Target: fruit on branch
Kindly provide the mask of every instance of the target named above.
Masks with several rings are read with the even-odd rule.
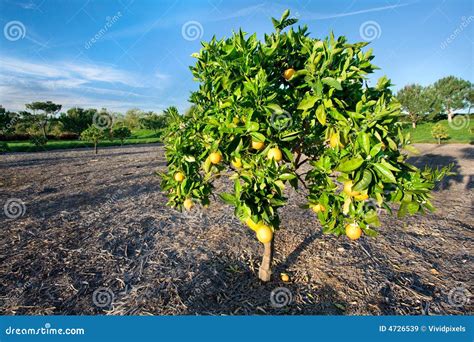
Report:
[[[257,150],[261,150],[263,149],[265,145],[264,142],[252,140],[252,141],[251,145],[253,149]]]
[[[183,203],[184,208],[187,210],[191,210],[191,209],[193,206],[193,202],[190,198],[186,199]]]
[[[273,229],[268,226],[262,223],[260,223],[257,228],[256,231],[256,235],[258,240],[262,243],[268,243],[272,241],[273,237]]]
[[[295,70],[293,68],[289,68],[284,71],[283,76],[286,80],[290,80],[293,76],[295,74]]]
[[[181,182],[185,179],[185,175],[181,172],[176,172],[178,173],[175,173],[174,177],[175,181],[180,182]]]
[[[219,152],[214,152],[210,154],[209,158],[212,164],[219,164],[222,160],[222,154]]]
[[[348,238],[352,240],[356,240],[360,238],[362,234],[362,230],[361,229],[357,223],[350,223],[345,226],[345,232]]]
[[[281,150],[277,147],[273,148],[272,148],[268,151],[267,158],[271,160],[273,159],[274,160],[277,162],[281,161],[282,159],[282,154]]]

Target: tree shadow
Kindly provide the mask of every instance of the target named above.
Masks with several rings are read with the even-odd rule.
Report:
[[[246,263],[222,255],[217,259],[198,264],[196,274],[191,281],[180,284],[178,292],[186,308],[184,314],[195,315],[337,315],[344,314],[344,309],[347,304],[331,286],[323,285],[318,288],[309,288],[305,283],[283,283],[274,275],[271,281],[264,283],[259,280],[256,272],[252,271]]]

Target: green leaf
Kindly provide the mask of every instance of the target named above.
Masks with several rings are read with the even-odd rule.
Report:
[[[356,183],[352,189],[354,190],[352,191],[360,191],[364,190],[368,188],[372,180],[372,173],[368,169],[364,170],[362,178]]]
[[[284,180],[289,180],[297,178],[295,177],[297,176],[291,173],[284,173],[280,175],[279,179]]]
[[[305,111],[309,109],[313,108],[316,102],[319,98],[315,96],[310,95],[308,96],[307,94],[299,104],[297,108],[297,109]]]
[[[265,136],[263,134],[256,132],[251,132],[250,134],[255,141],[261,142],[265,142]]]
[[[325,126],[326,124],[326,114],[324,106],[321,104],[320,104],[317,109],[316,112],[316,116],[318,120],[321,124],[321,125]]]
[[[345,161],[338,166],[337,170],[346,173],[351,172],[357,169],[364,163],[364,159],[361,157],[358,157],[348,160]]]
[[[385,181],[393,183],[396,183],[396,179],[392,172],[386,167],[383,165],[379,163],[374,163],[376,164],[373,164],[376,171],[382,178]]]
[[[320,80],[325,84],[329,86],[338,90],[342,90],[342,87],[340,82],[335,79],[331,77],[326,77]]]
[[[222,200],[228,204],[235,206],[239,205],[238,204],[238,201],[236,197],[233,195],[229,193],[221,193],[219,195]]]

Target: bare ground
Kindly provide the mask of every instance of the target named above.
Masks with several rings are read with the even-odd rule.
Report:
[[[166,198],[161,192],[156,171],[165,167],[162,147],[154,145],[102,149],[97,157],[89,149],[2,155],[0,161],[0,204],[2,208],[10,199],[9,216],[24,215],[9,219],[0,208],[0,314],[128,314],[151,315],[174,314],[370,314],[380,315],[401,314],[473,314],[473,228],[474,146],[451,144],[447,145],[420,145],[421,155],[411,159],[417,165],[445,165],[454,162],[456,175],[443,182],[433,197],[438,211],[423,217],[419,215],[401,220],[383,214],[379,237],[352,241],[323,234],[314,214],[299,207],[304,201],[304,194],[291,191],[289,205],[281,211],[284,228],[276,236],[275,279],[265,285],[256,278],[262,250],[254,235],[233,216],[231,208],[216,199],[208,209],[199,209],[190,214],[181,214],[165,206]],[[272,291],[280,287],[288,288],[293,300],[281,308],[274,307],[270,299]],[[283,284],[278,278],[280,272],[287,272],[292,280]],[[12,198],[25,202],[16,212]],[[225,188],[225,183],[217,183],[219,192]]]

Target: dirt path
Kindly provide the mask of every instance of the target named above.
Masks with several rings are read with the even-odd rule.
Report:
[[[154,145],[102,149],[97,157],[88,150],[58,151],[39,153],[0,155],[0,206],[15,198],[22,201],[18,207],[23,216],[8,219],[0,210],[0,314],[7,314],[366,314],[473,314],[473,299],[469,300],[473,290],[473,228],[474,146],[453,144],[440,146],[420,145],[421,155],[412,159],[416,165],[445,165],[453,162],[457,174],[443,182],[434,196],[437,212],[424,216],[417,215],[403,220],[383,215],[379,237],[350,242],[346,239],[322,235],[314,213],[298,208],[304,200],[303,194],[289,193],[289,205],[281,211],[284,229],[276,237],[277,252],[275,274],[284,271],[290,274],[292,281],[284,284],[275,277],[269,284],[262,284],[255,278],[262,250],[253,235],[234,218],[230,207],[217,200],[205,211],[196,210],[191,214],[181,214],[165,206],[166,198],[160,191],[156,170],[165,166],[162,146]],[[279,287],[286,287],[292,295],[292,303],[277,309],[270,301],[271,292]],[[224,189],[225,184],[217,184],[218,191]]]

